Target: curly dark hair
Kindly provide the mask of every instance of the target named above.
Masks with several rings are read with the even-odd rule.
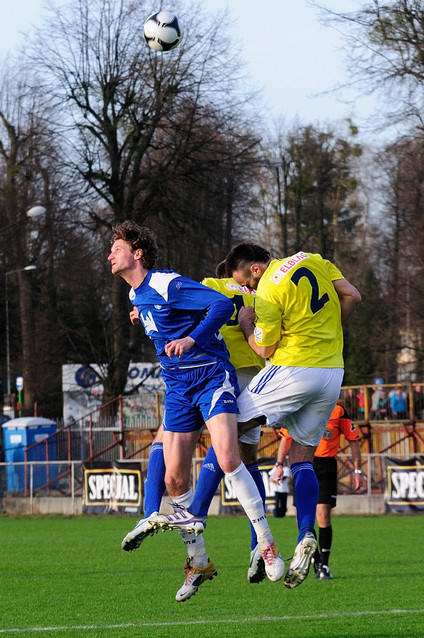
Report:
[[[130,220],[126,220],[113,229],[112,243],[120,239],[128,243],[133,251],[142,248],[143,254],[141,258],[141,262],[146,269],[151,269],[155,267],[156,262],[158,255],[158,250],[155,236],[149,228],[141,226]]]
[[[252,264],[255,263],[263,263],[267,264],[271,259],[270,251],[257,244],[249,243],[241,243],[232,248],[225,260],[227,273],[231,276],[234,271],[240,270],[244,270]]]

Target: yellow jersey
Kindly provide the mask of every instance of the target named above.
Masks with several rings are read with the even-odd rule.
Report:
[[[270,359],[271,364],[281,366],[343,368],[343,338],[340,302],[332,282],[344,278],[340,271],[330,262],[317,254],[300,252],[288,258],[271,262],[259,281],[255,300],[255,340],[259,346],[270,346],[278,342],[277,348]]]
[[[234,307],[234,313],[228,322],[221,327],[220,332],[225,342],[230,355],[230,361],[236,369],[253,367],[259,370],[263,368],[266,360],[259,356],[251,349],[239,327],[237,318],[239,310],[243,306],[254,306],[255,291],[239,285],[231,278],[216,279],[218,278],[205,278],[201,283],[220,292],[233,301]]]

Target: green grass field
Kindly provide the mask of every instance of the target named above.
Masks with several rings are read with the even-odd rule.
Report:
[[[129,554],[121,550],[120,541],[136,520],[113,516],[61,518],[2,517],[0,524],[0,636],[30,635],[116,638],[212,636],[255,638],[281,637],[407,637],[424,636],[424,607],[423,518],[419,516],[333,517],[334,538],[331,566],[335,579],[331,581],[317,581],[310,575],[302,585],[293,590],[286,589],[281,582],[249,585],[246,575],[250,549],[248,524],[244,517],[210,517],[205,537],[208,550],[218,569],[219,577],[205,583],[191,600],[181,604],[174,601],[175,592],[182,585],[185,550],[177,532],[160,533],[146,540],[136,552]],[[285,559],[292,555],[296,541],[295,520],[291,518],[269,520]]]

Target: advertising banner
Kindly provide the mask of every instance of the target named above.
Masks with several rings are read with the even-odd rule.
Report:
[[[103,387],[101,380],[107,372],[103,365],[95,364],[88,366],[80,364],[67,364],[62,366],[63,416],[65,424],[75,421],[96,410],[102,405]],[[155,426],[155,392],[164,393],[164,385],[160,364],[145,363],[131,363],[128,370],[127,381],[125,388],[125,394],[131,394],[144,393],[142,400],[143,406],[143,415],[150,417]],[[150,410],[146,405],[147,397],[150,392],[152,406]],[[129,406],[129,412],[135,410],[138,406]]]
[[[424,512],[424,457],[420,457],[402,461],[390,458],[386,459],[387,483],[387,495],[386,502],[388,510],[394,512]]]
[[[87,514],[112,513],[123,513],[141,515],[143,510],[143,484],[140,462],[101,461],[84,463],[84,482],[82,511]]]

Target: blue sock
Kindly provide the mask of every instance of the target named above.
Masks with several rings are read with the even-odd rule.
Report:
[[[265,487],[262,476],[257,463],[246,466],[246,468],[249,472],[254,480],[258,488],[265,509],[266,494]],[[251,548],[252,550],[256,547],[257,543],[257,536],[253,526],[250,521],[251,539]]]
[[[301,541],[307,532],[311,532],[315,535],[314,527],[318,497],[318,481],[314,472],[312,462],[300,462],[292,464],[290,468],[295,481],[295,488],[298,530],[299,528],[298,542]]]
[[[206,517],[208,513],[209,508],[220,482],[225,475],[218,463],[214,449],[211,445],[202,464],[197,482],[193,500],[188,509],[193,515],[200,517]]]
[[[159,511],[162,498],[165,488],[165,467],[163,450],[163,446],[162,442],[154,442],[151,448],[146,479],[144,485],[144,504],[145,518],[154,512]]]

